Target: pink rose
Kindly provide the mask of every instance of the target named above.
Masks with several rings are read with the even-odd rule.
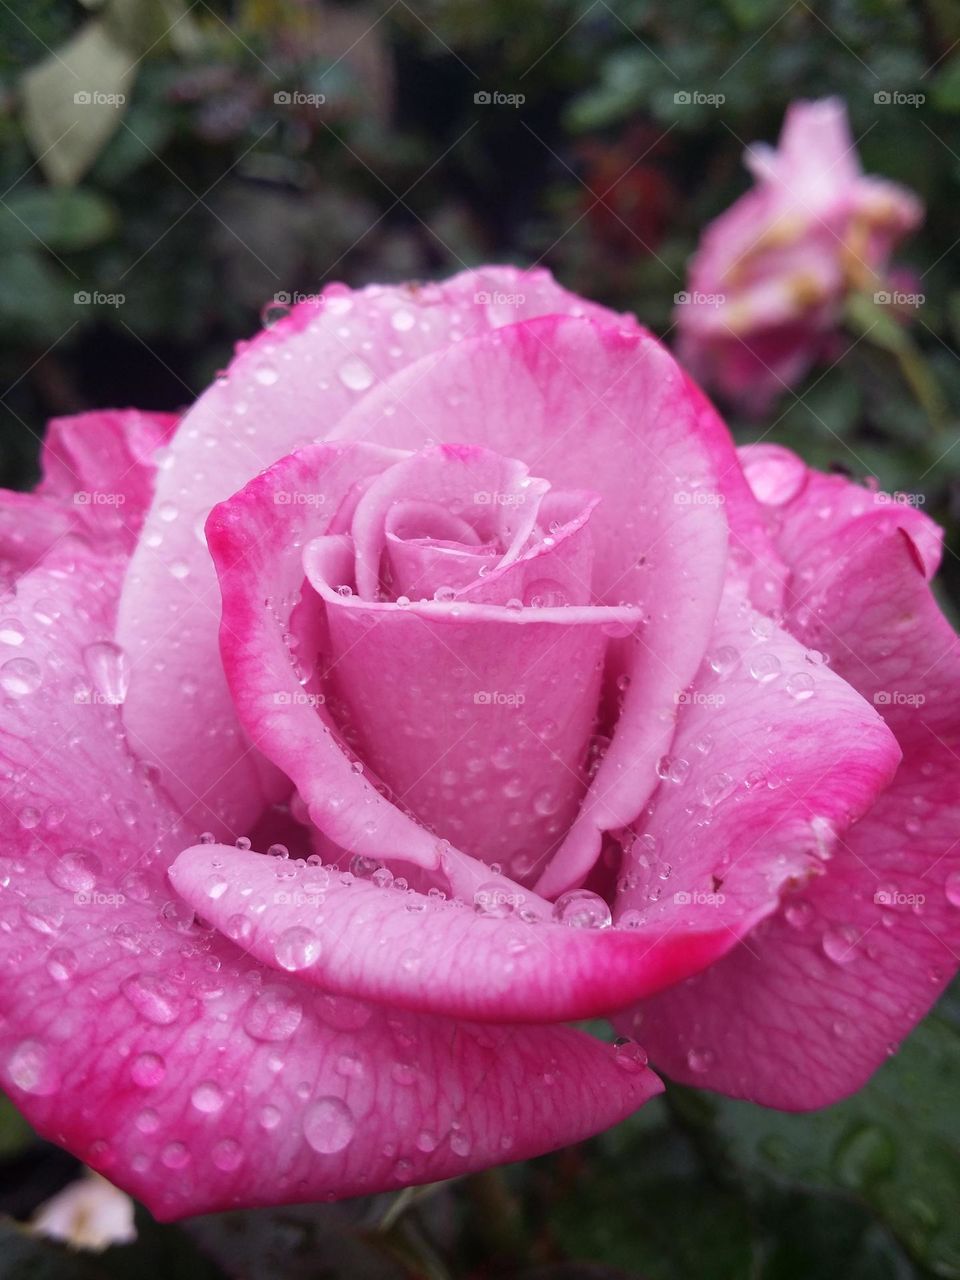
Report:
[[[778,149],[757,144],[744,157],[757,185],[708,226],[690,266],[687,292],[677,296],[681,359],[697,378],[753,413],[762,414],[779,394],[797,383],[822,355],[825,342],[839,324],[844,297],[853,289],[879,290],[893,248],[922,220],[922,204],[912,192],[894,182],[862,174],[842,99],[792,103],[785,118]]]
[[[953,971],[960,933],[957,833],[960,652],[926,585],[938,559],[939,531],[920,513],[763,445],[737,454],[720,419],[663,348],[632,321],[564,293],[545,273],[492,267],[428,287],[330,288],[254,338],[181,420],[124,410],[53,423],[36,494],[3,496],[4,564],[11,581],[0,618],[6,847],[0,869],[0,1082],[38,1128],[166,1218],[231,1206],[332,1198],[441,1178],[577,1140],[623,1118],[661,1088],[635,1038],[671,1076],[788,1109],[820,1106],[857,1088],[930,1005]],[[624,1040],[613,1047],[562,1024],[609,1013]]]

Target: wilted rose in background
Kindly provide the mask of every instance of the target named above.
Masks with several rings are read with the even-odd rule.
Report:
[[[788,1109],[820,1106],[856,1089],[929,1006],[953,971],[959,940],[960,652],[926,585],[939,559],[939,530],[922,514],[766,446],[736,452],[724,425],[665,349],[631,321],[565,293],[544,273],[491,268],[425,287],[332,288],[277,318],[180,420],[126,410],[53,423],[37,493],[3,495],[0,518],[8,590],[0,620],[5,846],[0,873],[0,1082],[39,1129],[167,1218],[228,1206],[332,1198],[438,1179],[572,1142],[623,1118],[661,1088],[636,1037],[672,1077]],[[607,1013],[625,1039],[612,1046],[562,1024]]]
[[[823,354],[825,341],[837,328],[845,298],[852,291],[893,292],[885,274],[892,250],[923,218],[919,198],[899,184],[862,173],[842,100],[833,98],[793,104],[788,110],[777,149],[757,144],[748,149],[745,160],[757,184],[708,227],[690,264],[688,288],[676,298],[680,358],[699,380],[752,413],[761,414],[779,394],[796,384]]]

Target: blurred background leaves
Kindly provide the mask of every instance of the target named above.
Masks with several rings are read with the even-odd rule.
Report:
[[[838,92],[846,99],[865,169],[911,185],[927,203],[927,222],[900,256],[926,301],[910,324],[913,344],[943,403],[938,430],[863,315],[851,314],[830,368],[819,368],[762,423],[731,422],[741,440],[767,433],[823,468],[835,467],[910,495],[946,526],[952,551],[960,550],[960,292],[956,210],[960,196],[960,9],[950,0],[521,0],[234,0],[49,0],[28,8],[0,3],[0,482],[17,488],[33,483],[41,428],[48,417],[98,406],[173,408],[190,403],[277,293],[314,293],[335,278],[352,284],[440,276],[486,260],[545,263],[569,287],[637,315],[671,342],[673,299],[701,229],[748,186],[740,155],[748,141],[774,139],[789,100]],[[227,1214],[162,1228],[138,1210],[138,1243],[84,1256],[31,1236],[23,1224],[39,1203],[79,1173],[72,1158],[36,1140],[10,1106],[0,1107],[0,1277],[368,1277],[495,1275],[542,1280],[689,1280],[897,1280],[960,1276],[960,1006],[949,996],[858,1096],[810,1117],[790,1116],[677,1088],[593,1143],[411,1198]],[[944,601],[960,601],[958,558],[946,556]],[[725,96],[720,107],[677,101],[689,90]],[[524,95],[521,107],[475,101],[488,92]],[[915,106],[882,100],[896,93],[923,97]]]

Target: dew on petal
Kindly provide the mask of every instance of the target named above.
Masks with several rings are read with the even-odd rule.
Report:
[[[556,921],[569,927],[588,929],[602,929],[610,926],[612,922],[612,914],[609,906],[604,899],[589,890],[581,889],[574,889],[563,894],[554,902],[553,915]]]
[[[353,1139],[356,1129],[356,1120],[352,1112],[341,1099],[331,1096],[324,1096],[315,1101],[305,1110],[302,1123],[304,1136],[310,1148],[321,1154],[334,1154],[346,1148]]]

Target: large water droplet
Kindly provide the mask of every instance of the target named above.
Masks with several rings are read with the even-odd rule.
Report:
[[[0,685],[6,693],[14,697],[24,697],[36,691],[42,683],[42,672],[37,663],[27,658],[16,658],[5,662],[0,668]]]
[[[370,367],[362,360],[358,358],[350,358],[339,368],[339,378],[346,387],[352,390],[359,391],[369,388],[374,380],[374,374]]]
[[[318,1099],[308,1107],[303,1116],[303,1130],[305,1139],[312,1149],[321,1154],[333,1154],[346,1148],[353,1139],[356,1129],[355,1116],[340,1098],[328,1096]]]
[[[128,692],[130,676],[130,666],[128,658],[121,648],[112,642],[103,641],[87,645],[83,652],[84,664],[89,675],[103,701],[111,705],[122,705]]]
[[[646,1067],[648,1062],[648,1056],[646,1052],[635,1040],[625,1037],[621,1037],[614,1041],[614,1054],[616,1064],[626,1072],[634,1074],[638,1073]]]
[[[58,1090],[60,1081],[53,1057],[47,1047],[37,1040],[29,1039],[16,1046],[8,1057],[6,1065],[8,1077],[13,1085],[24,1092],[36,1096],[50,1096]]]
[[[191,1094],[191,1103],[195,1109],[205,1114],[213,1114],[222,1109],[225,1099],[222,1089],[215,1083],[211,1081],[206,1081],[196,1085]]]
[[[274,950],[278,965],[291,972],[306,968],[314,964],[320,956],[320,942],[312,931],[302,926],[293,926],[283,931],[277,939]]]
[[[824,932],[821,944],[824,953],[832,962],[843,965],[850,963],[855,957],[860,936],[855,928],[849,924],[837,927],[832,927]]]
[[[302,1007],[298,1000],[286,989],[278,987],[268,987],[257,996],[249,1006],[244,1017],[243,1025],[248,1034],[255,1039],[268,1042],[286,1040],[297,1030],[302,1018]]]
[[[554,919],[560,923],[574,928],[597,929],[609,927],[613,921],[610,908],[604,899],[589,890],[581,889],[574,889],[563,894],[555,901],[553,911]]]
[[[167,1025],[175,1021],[179,1015],[180,1009],[179,996],[172,984],[153,974],[142,974],[127,978],[120,986],[124,995],[142,1017],[156,1025]]]
[[[93,890],[102,871],[101,863],[95,855],[84,850],[71,850],[51,860],[47,867],[47,874],[52,883],[63,890],[74,893],[88,893]]]
[[[146,1052],[137,1056],[131,1064],[131,1077],[135,1084],[143,1088],[154,1088],[162,1082],[166,1074],[166,1065],[164,1059],[156,1053]]]

